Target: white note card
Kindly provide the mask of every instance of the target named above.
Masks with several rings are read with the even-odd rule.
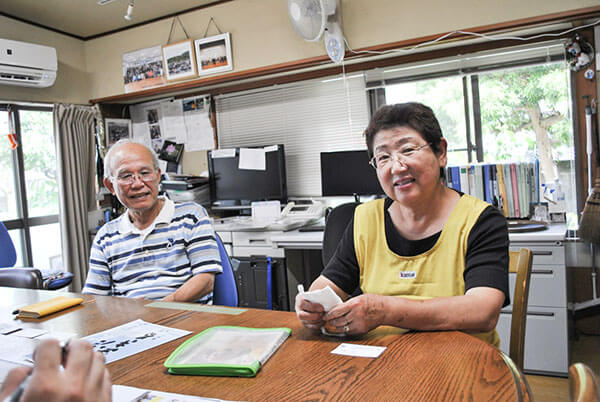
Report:
[[[238,169],[253,170],[259,170],[266,171],[266,157],[264,149],[252,148],[240,148],[239,154],[240,156]]]
[[[338,347],[334,349],[331,353],[335,354],[351,356],[357,357],[376,358],[380,356],[387,347],[379,346],[363,345],[359,344],[341,343]]]

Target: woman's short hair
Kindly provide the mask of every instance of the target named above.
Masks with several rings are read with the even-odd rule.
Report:
[[[443,136],[439,123],[431,108],[420,103],[412,102],[382,106],[374,113],[368,126],[364,132],[369,158],[373,157],[373,145],[375,136],[379,131],[393,129],[399,127],[408,127],[413,129],[421,134],[425,141],[431,144],[430,146],[434,153],[438,154],[441,152],[440,143]]]
[[[117,149],[126,144],[137,144],[145,148],[150,152],[152,159],[154,169],[158,171],[159,167],[159,163],[157,154],[153,149],[149,147],[144,144],[134,141],[130,139],[121,139],[111,146],[105,155],[104,160],[104,177],[110,179],[113,175],[113,160],[115,156]]]

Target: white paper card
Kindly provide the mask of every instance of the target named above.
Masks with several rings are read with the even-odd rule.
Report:
[[[143,389],[121,385],[112,385],[112,400],[115,402],[149,401],[164,402],[217,402],[223,400],[180,394],[170,393]]]
[[[251,203],[252,213],[252,217],[253,221],[258,222],[271,222],[276,220],[280,218],[281,209],[281,205],[279,201],[260,201]]]
[[[330,353],[350,356],[371,358],[376,358],[380,356],[387,347],[380,346],[362,345],[358,344],[342,343],[337,347]]]
[[[240,148],[240,153],[239,164],[238,168],[248,170],[266,170],[266,154],[264,149],[248,148]]]
[[[301,289],[300,284],[298,288],[304,299],[312,303],[321,304],[326,312],[330,310],[336,305],[342,302],[341,298],[337,295],[329,285],[324,288],[312,291],[306,292],[303,291],[303,286]]]
[[[56,331],[54,332],[50,332],[42,335],[36,338],[37,340],[50,339],[55,339],[59,341],[60,342],[66,342],[72,339],[77,338],[77,336],[75,333],[67,332],[60,332]]]
[[[274,145],[270,146],[264,147],[264,151],[267,152],[273,152],[278,150],[278,146],[277,145]]]
[[[21,330],[10,334],[12,336],[16,336],[28,338],[32,339],[40,336],[47,333],[48,331],[42,329],[30,328],[22,328]]]
[[[220,149],[214,150],[211,152],[211,156],[213,159],[220,158],[234,158],[236,154],[236,152],[235,148],[230,148],[232,149]]]
[[[19,330],[23,327],[14,324],[12,323],[8,323],[2,322],[4,323],[0,323],[0,334],[1,334],[5,335]]]

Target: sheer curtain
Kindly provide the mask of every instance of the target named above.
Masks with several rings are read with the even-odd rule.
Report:
[[[59,215],[62,237],[62,252],[64,266],[75,275],[71,287],[73,291],[80,291],[85,281],[89,264],[88,210],[95,209],[95,118],[98,111],[96,107],[75,105],[55,104],[54,111],[55,135],[57,151],[57,162],[59,193]]]

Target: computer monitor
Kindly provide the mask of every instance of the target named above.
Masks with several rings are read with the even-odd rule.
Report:
[[[235,153],[228,156],[226,152],[208,151],[208,165],[210,178],[211,200],[213,207],[241,206],[248,205],[253,201],[278,200],[283,203],[287,203],[287,193],[285,159],[284,146],[280,144],[272,147],[253,147],[265,149],[265,170],[239,169],[240,157],[240,148],[235,148]]]
[[[366,150],[352,150],[354,151],[323,152],[320,154],[321,166],[321,176],[322,196],[371,195],[383,195],[384,193],[379,183],[375,170],[368,163],[368,154]]]

